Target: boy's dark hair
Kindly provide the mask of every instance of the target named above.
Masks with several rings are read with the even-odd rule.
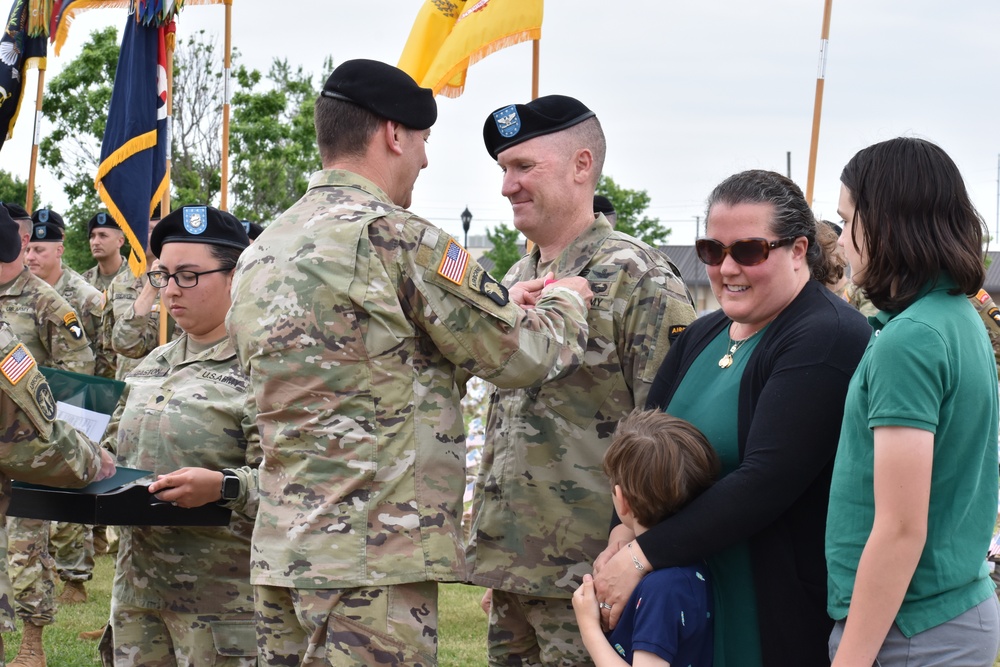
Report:
[[[719,472],[720,462],[716,453],[702,433],[690,423],[659,410],[643,410],[637,408],[618,423],[612,443],[606,452],[603,461],[604,470],[612,485],[619,485],[638,523],[649,528],[675,513],[710,486]]]

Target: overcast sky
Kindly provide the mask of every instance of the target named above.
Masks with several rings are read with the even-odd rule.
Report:
[[[704,216],[704,198],[719,181],[741,169],[760,168],[786,172],[786,152],[791,151],[791,175],[805,191],[823,8],[823,0],[704,0],[700,2],[548,0],[542,29],[540,93],[576,96],[596,112],[609,139],[605,172],[626,188],[646,189],[653,199],[649,212],[674,230],[668,243],[691,243],[695,236],[695,216]],[[813,208],[818,216],[835,219],[840,170],[856,151],[872,143],[901,135],[922,137],[938,143],[955,159],[992,234],[996,234],[998,161],[1000,150],[1000,1],[985,0],[945,3],[929,0],[834,0]],[[467,205],[474,215],[472,235],[511,219],[509,204],[499,193],[501,173],[482,146],[482,123],[495,108],[530,100],[531,46],[525,43],[497,53],[470,68],[465,94],[456,99],[438,97],[439,117],[428,146],[429,166],[418,179],[411,209],[461,237],[460,213]],[[422,0],[233,0],[233,40],[245,64],[265,71],[273,57],[281,57],[314,73],[318,91],[328,72],[321,72],[325,55],[340,61],[361,57],[396,63]],[[81,13],[59,58],[50,53],[48,78],[77,53],[91,30],[107,25],[124,26],[124,9],[100,9]],[[27,178],[35,76],[32,72],[14,139],[4,144],[0,167]],[[223,35],[224,7],[187,5],[177,24],[180,38],[200,28]],[[40,167],[39,184],[43,201],[66,202],[58,183]]]

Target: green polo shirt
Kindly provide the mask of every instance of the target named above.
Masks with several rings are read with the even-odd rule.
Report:
[[[870,319],[875,332],[849,386],[842,429],[833,474],[826,535],[826,555],[829,569],[828,612],[837,621],[847,616],[860,557],[872,528],[875,510],[873,489],[874,431],[875,427],[902,426],[934,433],[933,467],[926,544],[895,620],[902,633],[908,637],[952,619],[994,594],[985,559],[996,517],[998,482],[996,456],[998,420],[997,382],[990,343],[978,315],[965,297],[948,293],[956,284],[943,273],[935,285],[926,287],[919,298],[900,313],[880,313]]]

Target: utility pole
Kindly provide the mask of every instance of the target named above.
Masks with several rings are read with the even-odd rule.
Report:
[[[700,216],[695,216],[696,221],[696,225],[695,240],[699,239],[700,233]]]

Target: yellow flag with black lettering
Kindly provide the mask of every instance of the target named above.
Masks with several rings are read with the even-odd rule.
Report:
[[[457,97],[463,92],[467,70],[473,64],[500,49],[525,41],[540,39],[543,14],[543,0],[426,0],[418,14],[398,64],[399,68],[408,73],[422,86],[449,97]]]

